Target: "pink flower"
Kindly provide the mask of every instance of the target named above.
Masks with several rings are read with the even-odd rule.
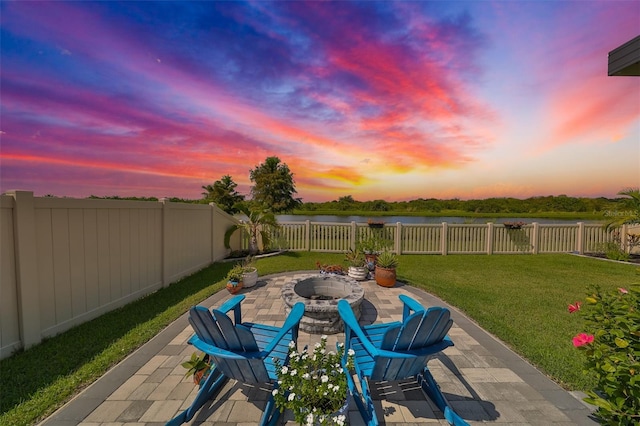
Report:
[[[623,294],[627,294],[628,292],[628,290],[624,288],[618,288],[619,292]]]
[[[568,307],[569,313],[572,313],[576,311],[580,310],[581,304],[581,302],[575,302],[575,304],[569,304]]]
[[[575,347],[579,347],[593,342],[594,340],[594,336],[583,333],[581,333],[577,335],[572,339],[573,344]]]

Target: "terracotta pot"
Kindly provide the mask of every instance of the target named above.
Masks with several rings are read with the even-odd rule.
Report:
[[[396,282],[396,268],[389,269],[380,267],[381,266],[376,266],[375,271],[375,279],[377,284],[384,287],[394,287]]]
[[[229,281],[228,281],[226,285],[227,290],[232,294],[235,294],[239,292],[243,287],[243,282],[241,281],[237,283]]]

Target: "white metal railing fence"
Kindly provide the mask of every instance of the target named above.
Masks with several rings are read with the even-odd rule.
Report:
[[[281,222],[273,237],[279,247],[294,251],[331,252],[342,252],[355,247],[358,242],[375,233],[382,239],[388,242],[389,249],[398,254],[467,254],[564,253],[575,252],[580,254],[596,250],[604,243],[615,241],[614,231],[606,230],[599,224],[587,224],[580,222],[573,224],[540,224],[535,222],[517,229],[509,229],[500,224],[489,223],[485,224],[386,224],[381,228],[371,228],[365,223],[334,223],[305,221],[307,222]],[[625,241],[629,229],[625,224],[620,231],[620,241]]]

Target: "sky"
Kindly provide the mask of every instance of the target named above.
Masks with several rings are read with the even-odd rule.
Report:
[[[640,77],[607,77],[608,52],[640,34],[640,1],[342,1],[158,2],[144,1],[0,1],[0,191],[29,190],[37,196],[118,196],[202,198],[203,187],[230,174],[241,194],[248,195],[252,184],[248,174],[268,157],[276,156],[292,170],[298,197],[305,202],[331,201],[350,194],[356,200],[468,199],[554,195],[585,197],[615,197],[619,190],[640,186]]]

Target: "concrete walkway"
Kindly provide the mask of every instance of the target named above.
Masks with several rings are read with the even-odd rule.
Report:
[[[381,288],[372,281],[365,281],[362,323],[386,322],[402,319],[402,307],[397,295],[407,294],[427,306],[448,306],[451,310],[455,324],[449,333],[455,344],[429,363],[430,368],[454,409],[471,424],[546,425],[597,425],[590,417],[590,409],[575,396],[558,386],[508,348],[455,309],[424,291],[399,283],[393,288]],[[185,314],[42,423],[47,426],[66,425],[162,425],[190,405],[198,389],[184,374],[185,370],[181,365],[195,350],[186,343],[192,333]],[[189,424],[236,426],[257,424],[270,390],[239,384],[231,379],[212,402],[202,409]],[[382,383],[376,390],[380,424],[388,425],[447,424],[441,413],[412,381],[392,384]],[[310,275],[308,272],[263,276],[255,287],[242,290],[246,297],[242,306],[243,320],[281,326],[285,316],[279,289],[290,279]],[[218,306],[230,296],[224,289],[202,303],[206,307]],[[300,332],[299,348],[317,342],[320,336]],[[349,414],[350,425],[363,425],[363,420],[352,402]],[[281,418],[281,424],[294,425],[291,413],[286,412]],[[328,344],[334,347],[336,340],[344,341],[344,334],[330,335]]]

